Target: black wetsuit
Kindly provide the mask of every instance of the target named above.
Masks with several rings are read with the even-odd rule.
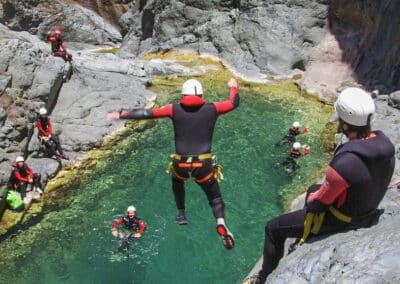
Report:
[[[212,139],[214,127],[218,116],[231,111],[239,105],[239,95],[236,87],[230,89],[230,94],[228,100],[222,102],[206,103],[202,97],[196,96],[183,96],[179,104],[169,104],[161,108],[149,110],[137,110],[122,114],[121,118],[130,119],[128,118],[140,119],[159,118],[168,117],[172,119],[174,127],[176,153],[181,157],[173,159],[173,164],[172,187],[177,208],[180,210],[185,210],[185,198],[184,181],[188,178],[192,177],[202,188],[206,195],[213,212],[215,218],[225,218],[224,204],[218,183],[214,176],[215,169],[212,163],[211,157],[203,158],[198,155],[207,154],[211,154]]]
[[[269,221],[265,227],[264,259],[262,269],[258,274],[263,278],[270,274],[276,267],[284,252],[284,243],[287,238],[301,238],[304,231],[304,223],[307,212],[326,212],[319,234],[324,234],[349,229],[371,226],[376,219],[380,212],[376,209],[386,191],[394,170],[394,146],[382,132],[376,131],[376,137],[368,139],[354,139],[341,146],[335,151],[335,155],[326,172],[325,182],[321,185],[314,185],[309,188],[304,209],[284,214]],[[353,219],[352,223],[346,223],[338,219],[327,209],[331,206]]]

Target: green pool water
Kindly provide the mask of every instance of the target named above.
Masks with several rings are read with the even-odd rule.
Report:
[[[331,109],[299,95],[296,88],[285,86],[280,91],[247,87],[241,89],[241,104],[239,108],[219,118],[215,129],[213,149],[223,167],[225,179],[221,185],[223,197],[226,205],[227,224],[235,236],[236,245],[233,250],[226,250],[215,230],[215,221],[204,193],[193,181],[187,182],[187,214],[189,225],[180,227],[173,222],[176,212],[171,189],[170,176],[165,173],[169,154],[174,151],[172,122],[168,119],[151,122],[146,129],[132,134],[116,147],[112,154],[98,161],[97,166],[89,172],[82,172],[76,176],[77,182],[68,189],[62,189],[52,205],[48,205],[42,214],[31,220],[29,225],[23,227],[0,242],[0,283],[216,283],[236,283],[247,275],[262,253],[264,225],[268,219],[282,212],[287,202],[297,194],[299,189],[304,189],[319,178],[319,170],[326,166],[329,156],[321,141]],[[141,239],[132,241],[127,252],[115,252],[119,242],[111,235],[111,224],[124,213],[128,205],[136,206],[138,215],[147,223],[147,230]],[[311,154],[300,160],[300,168],[293,174],[288,175],[280,164],[286,159],[291,145],[276,145],[295,119],[310,127],[309,133],[297,139],[311,146]],[[207,85],[207,101],[221,100],[227,97],[227,93],[222,91],[212,92],[211,89],[224,90]],[[173,92],[158,99],[162,105],[167,101],[178,101],[179,96]]]

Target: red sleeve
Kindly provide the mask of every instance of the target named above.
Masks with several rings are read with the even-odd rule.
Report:
[[[33,173],[32,168],[25,164],[26,168],[28,172],[29,177],[33,178]]]
[[[158,108],[152,109],[152,114],[154,118],[160,118],[167,117],[172,118],[173,114],[173,105],[171,104],[169,104],[164,106],[160,108]]]
[[[113,223],[112,228],[113,229],[117,229],[119,225],[123,224],[124,220],[125,219],[121,218],[117,220]]]
[[[301,156],[304,157],[310,153],[310,148],[306,148],[302,154],[301,152]]]
[[[17,169],[15,170],[14,171],[14,175],[18,180],[19,181],[28,183],[28,178],[22,177]]]
[[[52,133],[52,129],[51,124],[49,119],[48,125],[48,129],[47,131],[43,129],[42,125],[39,119],[38,121],[37,119],[36,124],[36,125],[38,129],[41,134],[46,136],[46,137],[50,135]]]
[[[50,119],[48,119],[48,125],[47,129],[48,135],[51,135],[52,133],[52,125]]]
[[[346,195],[346,191],[349,186],[346,180],[338,173],[333,168],[329,166],[327,170],[325,180],[318,191],[311,193],[308,197],[306,202],[311,208],[313,203],[319,201],[326,205],[330,205],[334,203],[338,199],[343,202],[343,195]],[[342,204],[338,204],[339,208]]]
[[[238,89],[235,87],[231,87],[230,90],[229,98],[227,100],[220,102],[214,102],[215,107],[217,112],[217,115],[220,115],[228,112],[232,110],[238,106],[239,102],[239,98]]]
[[[300,132],[300,134],[304,134],[308,132],[308,130],[309,129],[305,128]]]
[[[140,228],[138,232],[138,233],[143,234],[146,228],[146,224],[144,223],[142,219],[139,219],[138,224],[139,224],[139,228]]]

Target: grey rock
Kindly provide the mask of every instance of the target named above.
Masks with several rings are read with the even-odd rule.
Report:
[[[130,26],[130,30],[124,38],[122,51],[131,51],[137,55],[150,51],[166,50],[174,48],[189,48],[201,53],[209,53],[222,58],[248,77],[260,76],[261,73],[288,73],[291,69],[299,68],[304,70],[313,47],[318,43],[323,36],[327,13],[327,1],[212,1],[182,1],[170,0],[168,1],[147,1],[145,5],[140,7],[134,6],[121,18],[120,22],[125,30]]]
[[[47,31],[51,30],[55,27],[60,27],[63,31],[64,40],[71,41],[89,42],[91,43],[102,44],[106,42],[121,42],[121,36],[118,30],[106,20],[98,15],[97,13],[76,3],[72,6],[69,2],[57,1],[36,0],[38,1],[17,1],[0,3],[2,10],[0,14],[0,22],[7,25],[11,29],[15,31],[28,31],[33,34],[37,34],[43,39],[45,39]],[[107,8],[110,8],[108,3]],[[83,1],[85,5],[87,2]],[[119,15],[121,13],[114,13]]]
[[[12,87],[11,86],[11,75],[9,74],[0,74],[0,94],[4,92],[6,88]]]
[[[389,97],[388,104],[393,107],[399,109],[400,109],[400,91],[396,91],[396,92],[391,93]]]
[[[31,167],[33,172],[41,174],[41,182],[45,182],[56,175],[56,173],[60,170],[61,166],[61,164],[57,161],[53,159],[45,158],[36,159],[34,158],[27,158],[26,163]]]

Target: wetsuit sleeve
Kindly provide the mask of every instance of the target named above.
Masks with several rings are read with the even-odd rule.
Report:
[[[346,191],[349,186],[347,181],[333,168],[329,166],[326,172],[326,176],[324,182],[318,190],[314,192],[309,194],[306,203],[308,209],[312,212],[318,212],[325,211],[329,205],[333,204],[336,200],[343,204],[346,196]]]
[[[142,119],[161,118],[168,117],[172,118],[173,112],[173,107],[171,103],[167,105],[160,108],[151,109],[133,110],[121,113],[120,118],[121,119]]]
[[[50,119],[48,119],[47,131],[48,135],[51,135],[52,133],[52,125]]]
[[[125,219],[121,218],[117,220],[113,223],[112,228],[114,230],[116,230],[117,229],[119,225],[123,224],[124,220]]]
[[[16,169],[14,171],[14,175],[17,180],[21,182],[25,182],[28,183],[28,178],[23,177],[21,176],[19,171]]]
[[[32,168],[25,164],[26,168],[27,171],[30,178],[33,178],[33,173]]]
[[[230,88],[229,98],[227,100],[220,102],[215,102],[213,103],[216,109],[217,113],[217,115],[220,115],[228,112],[239,106],[240,101],[240,97],[238,91],[239,90],[235,87],[231,87],[233,88]]]
[[[38,121],[37,119],[36,124],[36,125],[38,129],[41,134],[46,136],[46,137],[50,134],[45,130],[43,129],[42,124],[39,119]]]
[[[139,219],[138,224],[139,225],[139,229],[138,233],[143,234],[146,228],[146,224],[144,223],[142,219]]]

